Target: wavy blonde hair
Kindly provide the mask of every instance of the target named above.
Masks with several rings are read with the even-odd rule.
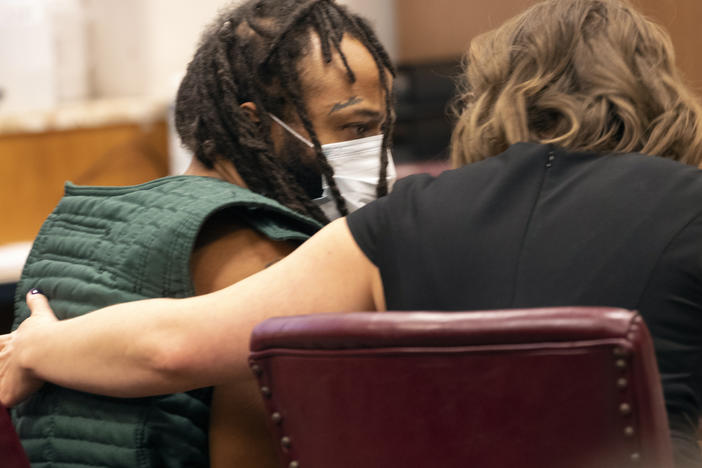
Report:
[[[452,160],[455,167],[498,154],[517,142],[552,143],[570,150],[615,153],[636,152],[661,156],[693,165],[702,163],[702,107],[684,83],[676,66],[671,40],[663,29],[620,0],[548,0],[534,6],[497,29],[474,39],[465,58],[465,72],[457,108],[458,120],[452,139]]]

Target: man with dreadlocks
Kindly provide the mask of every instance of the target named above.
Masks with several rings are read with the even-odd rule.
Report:
[[[393,172],[387,149],[392,128],[390,88],[393,70],[387,55],[366,22],[331,0],[252,0],[223,12],[205,33],[178,91],[175,120],[181,140],[195,157],[186,175],[156,180],[137,187],[105,188],[67,186],[67,193],[40,231],[17,290],[37,284],[60,304],[56,310],[61,318],[75,317],[102,306],[152,297],[184,297],[212,292],[247,277],[283,257],[324,224],[387,192]],[[129,400],[105,398],[48,385],[34,397],[14,409],[16,426],[32,464],[141,467],[208,466],[208,455],[212,466],[275,466],[275,456],[253,379],[236,375],[216,389]],[[24,298],[17,296],[15,328],[29,315]]]
[[[319,195],[319,172],[323,175],[339,214],[344,215],[349,211],[333,177],[333,170],[324,154],[323,143],[331,143],[382,134],[381,161],[379,168],[377,194],[387,194],[387,149],[391,132],[389,77],[393,69],[386,53],[365,21],[330,1],[265,0],[256,2],[251,1],[230,15],[223,15],[206,35],[188,70],[179,92],[180,111],[176,116],[176,125],[185,145],[193,151],[201,165],[210,170],[225,161],[233,165],[248,188],[322,222],[328,221],[313,199]],[[285,122],[308,136],[302,138],[312,151],[306,151],[297,139],[302,136],[291,130]]]

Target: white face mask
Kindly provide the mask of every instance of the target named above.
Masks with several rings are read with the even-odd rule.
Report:
[[[354,211],[377,198],[376,191],[380,169],[380,157],[382,146],[383,134],[374,136],[341,142],[322,145],[322,150],[334,172],[334,179],[350,213]],[[322,184],[323,191],[321,197],[314,200],[330,220],[341,217],[327,183],[323,179]],[[397,178],[396,169],[390,152],[388,149],[387,183],[389,192]],[[269,114],[273,120],[309,147],[315,147],[312,143],[274,115]]]

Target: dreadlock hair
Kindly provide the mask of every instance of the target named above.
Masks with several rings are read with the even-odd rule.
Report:
[[[384,134],[377,192],[379,197],[387,193],[386,175],[393,123],[391,110],[392,102],[391,87],[385,71],[389,71],[394,77],[394,70],[387,53],[366,21],[331,0],[250,0],[241,6],[224,10],[205,33],[181,83],[176,100],[175,123],[183,144],[209,169],[219,159],[232,162],[250,190],[271,198],[293,210],[324,223],[329,221],[276,155],[270,133],[272,122],[269,113],[285,115],[292,106],[312,141],[318,165],[341,214],[346,215],[348,211],[333,177],[334,173],[326,159],[308,113],[298,71],[299,60],[309,54],[311,33],[318,34],[324,62],[330,64],[335,53],[340,56],[350,82],[354,83],[356,78],[341,49],[341,42],[345,33],[361,42],[370,53],[379,71],[380,84],[385,94],[386,116],[382,128]],[[240,105],[249,101],[256,105],[260,122],[254,122]]]

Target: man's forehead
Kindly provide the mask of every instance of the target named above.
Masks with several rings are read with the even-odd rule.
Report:
[[[344,34],[340,42],[340,49],[344,56],[343,58],[337,49],[330,44],[331,62],[327,64],[323,56],[320,37],[315,33],[311,33],[306,54],[301,59],[298,64],[298,71],[302,82],[307,88],[316,89],[324,86],[324,80],[333,79],[343,79],[346,83],[350,81],[344,59],[354,75],[372,70],[377,71],[377,67],[372,54],[364,44],[356,38],[348,34]]]

